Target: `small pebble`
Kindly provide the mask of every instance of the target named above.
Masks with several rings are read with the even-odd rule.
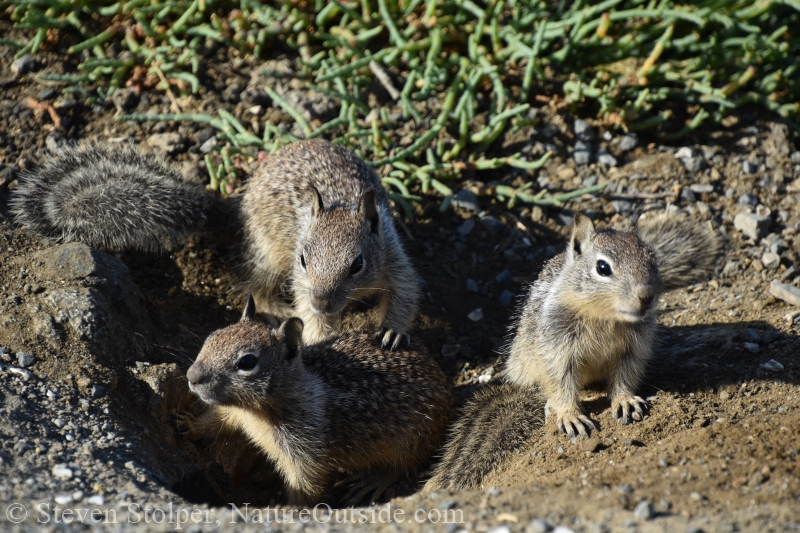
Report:
[[[473,322],[477,322],[483,319],[484,315],[482,309],[483,308],[477,308],[468,314],[468,318]]]
[[[65,494],[63,495],[59,495],[54,498],[54,500],[57,504],[64,505],[68,504],[73,502],[73,498],[72,495],[69,495]]]
[[[780,372],[784,371],[784,366],[779,362],[771,358],[770,360],[760,365],[759,368],[769,371],[774,372]]]
[[[52,475],[58,479],[63,480],[67,480],[73,477],[73,470],[64,465],[56,465],[52,470]]]
[[[574,533],[576,532],[572,529],[568,528],[564,526],[556,526],[552,531],[552,533]]]
[[[693,491],[689,494],[690,499],[694,501],[699,501],[703,500],[703,497],[699,492]]]
[[[771,252],[765,252],[762,256],[761,260],[763,264],[766,268],[773,268],[777,267],[780,263],[780,257],[778,254]]]
[[[476,281],[470,278],[468,278],[466,284],[466,291],[476,293],[480,291],[480,287]]]
[[[31,353],[20,351],[16,353],[18,362],[21,367],[26,368],[32,366],[35,362],[36,358]]]
[[[664,468],[668,467],[668,463],[667,459],[662,457],[663,458],[659,458],[658,462],[660,466]]]
[[[637,134],[630,133],[632,134],[627,134],[623,136],[620,142],[620,149],[623,151],[629,151],[636,147],[638,140]]]
[[[501,494],[501,490],[495,487],[491,487],[486,491],[488,495],[493,496],[497,496]]]
[[[505,228],[504,224],[494,216],[486,215],[481,218],[481,224],[487,229],[493,233],[498,234],[502,232]]]
[[[651,500],[643,500],[637,504],[635,508],[633,513],[635,518],[640,521],[649,520],[653,518],[655,514]]]
[[[753,354],[758,354],[760,350],[760,346],[758,344],[751,342],[745,342],[744,345],[745,349],[747,350]]]
[[[751,328],[746,328],[744,331],[744,336],[746,341],[756,343],[761,343],[761,337],[757,331]]]
[[[506,290],[501,293],[500,298],[500,303],[505,307],[511,307],[515,296],[514,293],[508,290]]]
[[[709,193],[713,192],[714,188],[713,185],[707,184],[693,184],[689,187],[694,193],[698,194]]]
[[[57,418],[53,420],[53,424],[57,426],[58,428],[62,428],[65,426],[65,422],[64,420],[60,418]]]
[[[474,229],[476,225],[475,219],[468,219],[463,221],[461,225],[456,229],[457,233],[464,236],[468,236]]]
[[[600,150],[597,155],[597,161],[600,163],[609,167],[617,167],[617,160],[614,156],[603,150]]]
[[[703,529],[699,527],[694,526],[690,526],[686,531],[686,533],[705,533]]]
[[[105,396],[106,392],[106,387],[102,385],[94,384],[91,388],[90,393],[91,397],[95,399]]]
[[[481,210],[478,198],[473,192],[468,189],[463,188],[453,195],[451,202],[456,207],[470,211],[477,212]]]
[[[502,271],[496,275],[495,280],[498,283],[506,283],[511,281],[513,277],[511,272],[509,272],[511,271],[507,269]]]
[[[734,227],[752,240],[758,241],[767,235],[771,221],[768,216],[760,215],[749,213],[738,213],[734,219]]]
[[[92,505],[103,506],[105,501],[103,496],[98,494],[99,495],[94,495],[86,499],[86,503],[87,503]]]
[[[617,489],[619,493],[628,494],[633,493],[634,489],[630,486],[626,484],[622,484],[624,485],[620,485]]]
[[[744,174],[754,174],[757,172],[758,168],[755,164],[749,161],[744,161],[742,165],[742,170]]]
[[[510,527],[503,525],[502,526],[498,526],[487,530],[487,533],[511,533]]]

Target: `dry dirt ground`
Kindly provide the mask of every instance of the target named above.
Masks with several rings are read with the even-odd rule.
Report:
[[[587,394],[586,404],[599,429],[590,439],[573,440],[556,432],[552,421],[521,451],[487,479],[483,491],[413,494],[413,488],[397,486],[389,504],[394,521],[385,525],[387,506],[363,509],[349,526],[390,530],[544,531],[561,526],[561,531],[800,531],[800,341],[792,307],[768,294],[774,278],[796,286],[800,244],[800,157],[785,128],[744,111],[718,130],[706,130],[673,146],[640,135],[636,148],[621,148],[622,135],[595,130],[594,146],[617,156],[618,166],[576,165],[570,150],[574,140],[573,116],[542,107],[541,125],[506,137],[498,151],[526,142],[532,151],[555,147],[557,154],[541,172],[474,173],[458,185],[477,193],[480,213],[459,206],[440,214],[438,198],[429,195],[417,208],[414,222],[398,218],[411,256],[426,285],[422,309],[414,334],[427,344],[463,399],[503,369],[501,350],[513,312],[506,290],[517,299],[545,261],[564,246],[571,211],[555,208],[508,207],[483,194],[493,181],[517,185],[531,178],[556,193],[596,182],[613,184],[605,195],[572,202],[568,208],[589,211],[600,226],[626,226],[634,208],[662,208],[667,200],[716,228],[727,244],[711,280],[665,295],[659,305],[660,343],[641,393],[652,405],[645,421],[622,427],[612,420],[603,394]],[[52,91],[29,75],[0,87],[0,289],[0,425],[0,528],[122,530],[134,524],[144,530],[171,531],[177,527],[156,510],[148,520],[143,510],[198,509],[184,528],[199,531],[233,527],[230,503],[280,504],[280,484],[253,451],[241,442],[237,453],[197,449],[176,435],[173,417],[185,386],[181,378],[209,332],[237,320],[243,300],[228,253],[202,238],[168,256],[106,256],[82,247],[60,248],[32,237],[10,220],[6,201],[18,169],[35,167],[60,140],[131,140],[146,149],[153,133],[178,132],[185,143],[166,157],[193,179],[202,176],[199,147],[208,137],[201,126],[115,123],[119,108]],[[733,226],[734,215],[747,211],[767,213],[770,226],[759,239],[753,241]],[[220,105],[241,114],[242,104],[220,99],[225,83],[184,104],[185,110]],[[237,529],[272,531],[301,529],[303,516],[272,515],[273,525],[237,523]],[[65,509],[116,510],[116,520],[65,524]],[[60,132],[28,106],[27,97],[52,102],[65,121]],[[127,105],[145,111],[169,112],[168,99],[147,91]],[[18,515],[8,511],[15,502],[26,506],[28,517],[15,526]],[[35,361],[22,371],[19,352],[33,354]],[[341,515],[312,527],[330,530]],[[0,70],[7,72],[11,54],[0,55]],[[37,68],[48,69],[60,58],[54,56]],[[484,316],[476,322],[467,316],[478,308]],[[236,65],[245,80],[250,67]]]

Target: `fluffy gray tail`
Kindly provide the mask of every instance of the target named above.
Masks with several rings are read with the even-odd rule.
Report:
[[[216,215],[223,212],[222,202],[210,193],[183,181],[180,175],[163,164],[154,156],[141,154],[131,147],[109,147],[93,144],[83,149],[65,147],[59,154],[51,157],[39,168],[22,174],[10,200],[11,211],[16,221],[41,237],[63,242],[80,241],[98,249],[115,252],[125,251],[156,252],[167,251],[184,244],[193,233],[207,228]]]
[[[493,471],[514,452],[522,448],[537,429],[541,428],[544,422],[544,398],[537,389],[525,389],[506,383],[499,383],[480,390],[462,410],[443,449],[442,457],[426,487],[434,489],[466,490],[478,488],[486,476]]]
[[[665,291],[687,286],[707,278],[713,271],[714,264],[721,251],[721,239],[706,223],[698,223],[679,212],[668,210],[654,215],[649,214],[637,222],[637,233],[639,238],[652,248],[655,253],[659,271]]]

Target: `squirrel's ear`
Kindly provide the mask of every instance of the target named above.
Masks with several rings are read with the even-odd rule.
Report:
[[[587,216],[581,213],[576,213],[574,217],[573,230],[568,251],[568,255],[571,260],[575,257],[584,253],[595,234],[595,229],[592,220]]]
[[[278,341],[284,343],[287,349],[286,359],[290,360],[299,355],[302,347],[302,336],[304,327],[304,323],[300,318],[292,317],[282,323],[277,332],[277,337]]]
[[[369,190],[363,196],[361,202],[361,207],[360,209],[364,216],[365,220],[369,221],[371,225],[371,229],[373,233],[377,233],[379,225],[379,215],[375,201],[375,194],[373,190]]]
[[[256,311],[256,306],[252,294],[248,292],[245,307],[242,315],[240,321],[241,322],[251,321],[255,317]]]
[[[306,198],[309,203],[311,208],[311,212],[312,216],[317,217],[321,215],[324,210],[324,206],[323,201],[321,195],[319,191],[313,184],[309,184],[309,187],[306,192]]]

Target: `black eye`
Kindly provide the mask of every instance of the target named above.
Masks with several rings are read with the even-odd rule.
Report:
[[[602,260],[598,260],[596,264],[596,269],[599,275],[606,277],[612,276],[612,269],[610,265],[606,261]]]
[[[306,269],[306,263],[305,259],[304,254],[301,254],[300,259],[301,264],[304,269]]]
[[[248,371],[252,370],[257,366],[258,362],[257,356],[249,355],[245,355],[238,361],[237,365],[237,369],[243,371]]]
[[[353,262],[350,268],[349,275],[353,275],[361,271],[363,267],[363,257],[360,253]]]

